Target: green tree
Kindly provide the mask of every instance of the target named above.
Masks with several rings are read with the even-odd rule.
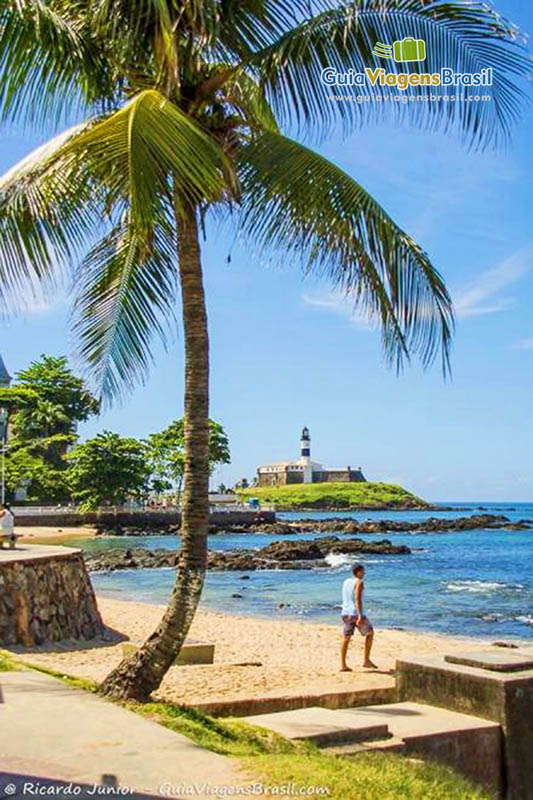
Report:
[[[72,428],[72,422],[61,406],[50,401],[38,398],[34,406],[24,408],[17,413],[17,427],[20,433],[19,435],[23,435],[27,438],[36,438],[40,436],[44,438],[51,436],[55,432],[66,431]]]
[[[32,363],[27,369],[18,373],[13,387],[0,389],[0,402],[9,408],[10,431],[7,464],[9,490],[13,493],[18,488],[25,485],[29,501],[38,502],[57,502],[69,499],[67,477],[61,474],[67,467],[64,457],[69,447],[75,443],[77,423],[85,420],[98,411],[99,404],[86,388],[83,380],[73,374],[65,357],[42,356],[40,360]],[[26,470],[20,486],[12,485],[22,466]]]
[[[66,457],[69,463],[68,478],[73,498],[80,501],[82,508],[89,510],[104,505],[121,505],[129,499],[140,499],[146,496],[150,472],[148,463],[146,446],[141,442],[133,438],[125,438],[115,433],[105,431],[94,438],[76,446]]]
[[[185,417],[172,422],[164,431],[150,435],[147,440],[148,451],[153,478],[154,491],[162,491],[172,486],[176,488],[178,503],[180,499],[185,469]],[[231,462],[228,437],[222,425],[210,419],[209,424],[209,473],[212,474],[216,466],[222,463],[227,464]]]
[[[99,403],[89,392],[82,379],[74,375],[68,365],[67,358],[42,355],[40,361],[33,362],[28,368],[17,373],[14,389],[32,390],[38,399],[35,405],[28,405],[17,414],[16,425],[19,435],[29,439],[39,436],[47,437],[61,433],[73,433],[79,423],[98,413]]]
[[[454,127],[475,147],[505,140],[521,108],[522,94],[516,81],[531,70],[515,28],[485,4],[423,0],[362,0],[358,3],[333,0],[177,0],[160,2],[95,0],[48,0],[47,4],[30,1],[3,6],[0,37],[0,106],[4,120],[56,120],[84,108],[90,116],[35,151],[0,180],[0,297],[9,307],[38,280],[48,283],[63,264],[80,263],[74,275],[76,329],[81,353],[105,395],[111,400],[148,372],[153,334],[165,336],[180,284],[185,354],[185,474],[180,557],[174,589],[162,621],[143,647],[111,672],[101,689],[116,696],[146,698],[159,684],[185,639],[203,588],[207,554],[209,457],[209,348],[199,232],[207,217],[231,217],[256,250],[279,249],[285,262],[301,261],[306,271],[328,276],[331,284],[380,321],[385,357],[398,367],[412,355],[428,366],[439,353],[447,369],[453,325],[451,302],[442,279],[421,247],[400,229],[363,187],[333,164],[280,130],[326,135],[336,121],[349,129],[380,118],[386,110],[423,128]],[[320,80],[323,67],[362,72],[373,60],[371,50],[375,41],[391,42],[408,36],[430,41],[424,69],[437,73],[443,64],[463,73],[494,66],[494,84],[486,89],[491,102],[470,102],[478,87],[461,86],[466,102],[332,103]],[[416,88],[423,100],[438,92],[436,86]],[[391,89],[377,83],[372,90],[383,99]]]
[[[70,489],[67,470],[54,468],[39,455],[24,447],[20,447],[14,450],[8,450],[6,461],[6,488],[7,498],[13,502],[17,489],[25,488],[29,502],[49,502],[60,503],[70,500]]]
[[[211,476],[217,466],[221,464],[229,464],[231,460],[228,437],[222,425],[210,419],[209,424],[209,471]]]

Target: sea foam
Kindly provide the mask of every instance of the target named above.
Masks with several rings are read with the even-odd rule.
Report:
[[[451,592],[463,592],[487,594],[504,590],[522,590],[523,584],[497,582],[474,580],[465,580],[463,581],[453,581],[447,584],[446,589]]]

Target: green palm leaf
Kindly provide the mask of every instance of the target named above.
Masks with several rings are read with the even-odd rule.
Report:
[[[81,162],[88,161],[109,192],[113,202],[121,200],[128,201],[133,223],[146,231],[152,229],[154,212],[159,206],[161,196],[168,199],[175,191],[179,207],[192,206],[219,198],[224,190],[223,171],[227,164],[222,152],[211,138],[192,120],[155,90],[146,90],[135,97],[120,110],[88,129],[68,143],[61,156],[73,154]]]
[[[126,214],[124,220],[94,247],[80,265],[75,277],[74,331],[79,342],[79,354],[103,396],[108,400],[119,397],[134,384],[138,377],[146,377],[151,361],[151,342],[155,333],[165,343],[172,323],[177,292],[176,249],[175,239],[171,226],[162,218],[155,227],[153,237],[149,240],[144,239]]]
[[[155,220],[163,214],[162,209],[175,190],[179,208],[218,198],[224,189],[223,169],[227,169],[226,159],[211,139],[193,122],[155,91],[145,91],[118,112],[71,128],[22,160],[0,180],[0,306],[6,311],[17,297],[43,281],[52,290],[67,267],[84,254],[110,218],[109,213],[116,206],[115,216],[127,208],[139,235],[145,239],[153,235]]]
[[[284,124],[296,123],[308,130],[327,132],[340,118],[347,131],[354,125],[382,118],[383,114],[392,107],[397,115],[425,128],[457,126],[463,136],[478,145],[497,143],[509,136],[510,125],[518,118],[525,96],[515,80],[528,76],[532,63],[521,43],[518,30],[487,5],[474,0],[463,3],[451,3],[440,0],[363,0],[342,5],[324,0],[318,4],[322,12],[304,20],[274,43],[254,55],[249,62],[263,78],[273,109]],[[377,84],[372,87],[325,86],[321,81],[322,71],[328,66],[342,73],[351,68],[356,72],[364,72],[365,68],[386,67],[386,71],[435,73],[445,66],[463,73],[474,73],[489,67],[494,68],[494,85],[486,87],[466,86],[459,88],[466,100],[454,102],[367,102],[331,101],[329,95],[373,94],[383,98],[392,94],[390,87]],[[409,36],[426,40],[427,56],[423,64],[384,62],[371,54],[377,41],[389,43]],[[458,87],[419,86],[413,92],[424,97],[459,94]],[[491,96],[488,102],[470,102],[471,98],[481,94]]]
[[[91,123],[74,126],[35,150],[0,178],[0,311],[6,312],[16,310],[21,299],[35,293],[37,283],[51,292],[68,267],[85,251],[90,238],[101,223],[97,199],[100,192],[93,193],[94,185],[90,172],[90,165],[63,154],[69,142],[85,130]]]
[[[266,98],[262,87],[250,76],[243,71],[239,71],[229,80],[224,85],[222,91],[224,100],[240,112],[241,126],[253,129],[257,131],[264,130],[275,132],[279,132],[278,125],[274,114]]]
[[[326,277],[333,287],[353,300],[354,305],[381,323],[383,345],[386,358],[398,368],[410,354],[417,354],[427,367],[440,352],[444,371],[448,370],[451,339],[454,324],[451,302],[443,281],[422,249],[398,227],[379,205],[362,187],[339,168],[312,151],[287,138],[271,133],[266,133],[245,147],[240,156],[242,192],[242,230],[257,247],[282,249],[284,260],[299,260],[306,271]]]
[[[63,1],[47,3],[40,0],[3,0],[0,4],[0,115],[5,120],[23,119],[32,124],[56,124],[69,113],[78,112],[98,103],[100,108],[113,102],[116,95],[115,83],[104,55],[105,40],[99,40],[90,29],[85,15],[81,14],[78,7]]]

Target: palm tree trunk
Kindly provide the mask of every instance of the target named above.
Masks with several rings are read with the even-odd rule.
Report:
[[[196,211],[192,209],[178,220],[178,250],[181,287],[185,349],[185,487],[183,495],[181,527],[181,548],[176,578],[170,601],[160,624],[138,652],[124,660],[109,674],[100,687],[101,693],[118,698],[145,700],[159,685],[181,649],[196,611],[204,583],[207,560],[207,536],[209,520],[208,484],[209,480],[208,453],[209,425],[209,344]]]

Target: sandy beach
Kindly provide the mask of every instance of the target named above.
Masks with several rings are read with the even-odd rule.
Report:
[[[75,538],[82,538],[84,539],[96,537],[97,533],[96,528],[89,526],[56,527],[34,526],[24,526],[18,525],[15,532],[22,537],[20,541],[34,544],[45,543],[56,543],[61,544],[63,540]]]
[[[354,672],[339,673],[339,648],[340,626],[288,620],[273,620],[230,615],[201,608],[196,615],[190,634],[191,638],[216,643],[215,664],[171,667],[157,693],[158,697],[189,704],[261,697],[273,697],[286,694],[343,691],[392,687],[395,679],[389,673],[398,657],[410,655],[429,655],[465,649],[465,639],[423,633],[394,630],[377,630],[373,657],[380,670],[376,673],[362,668],[362,638],[354,638],[348,658]],[[69,643],[30,650],[17,649],[28,662],[41,664],[81,677],[101,680],[122,658],[121,643],[100,641],[91,643]],[[150,634],[158,622],[163,611],[161,606],[98,597],[99,608],[108,628],[138,645]]]

